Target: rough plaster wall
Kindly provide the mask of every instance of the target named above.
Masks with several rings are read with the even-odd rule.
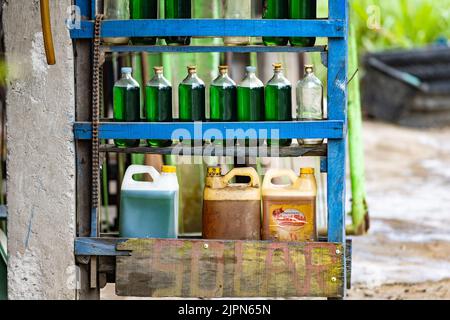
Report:
[[[8,243],[9,258],[8,275],[9,299],[75,299],[75,292],[72,284],[74,268],[73,240],[75,233],[75,160],[72,127],[75,116],[73,51],[69,35],[64,23],[71,0],[51,0],[51,15],[57,62],[56,66],[47,66],[45,58],[38,0],[8,0],[4,5],[4,19],[6,56],[10,69],[7,100],[8,160],[7,169],[8,225],[9,236]]]

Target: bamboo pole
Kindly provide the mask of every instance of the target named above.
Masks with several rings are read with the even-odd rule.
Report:
[[[349,144],[349,153],[352,199],[352,207],[351,214],[353,222],[353,229],[351,233],[359,235],[365,234],[369,228],[369,218],[368,209],[366,201],[365,176],[364,145],[363,138],[360,87],[359,78],[357,73],[349,85],[349,104],[348,108]],[[355,30],[351,25],[349,43],[349,67],[350,76],[354,75],[358,67],[358,55]]]

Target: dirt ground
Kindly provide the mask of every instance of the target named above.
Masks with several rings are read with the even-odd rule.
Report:
[[[364,127],[367,185],[367,192],[371,218],[371,230],[367,236],[353,238],[353,268],[352,279],[353,289],[348,292],[348,299],[450,299],[450,136],[450,129],[419,130],[406,128],[380,123],[367,122]],[[118,299],[114,295],[114,287],[110,285],[102,293],[103,299]]]
[[[372,226],[368,236],[354,238],[353,263],[353,288],[349,293],[349,299],[450,299],[450,138],[450,129],[418,130],[378,123],[367,122],[364,128],[367,181],[367,190]]]

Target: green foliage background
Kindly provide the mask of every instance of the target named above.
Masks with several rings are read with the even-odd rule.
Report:
[[[450,0],[350,0],[351,6],[351,22],[355,28],[358,45],[360,51],[377,51],[389,48],[409,48],[426,46],[436,41],[440,38],[450,39]],[[374,27],[377,23],[379,18],[379,28]]]

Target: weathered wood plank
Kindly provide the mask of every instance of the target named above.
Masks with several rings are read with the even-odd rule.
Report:
[[[326,243],[273,243],[269,242],[181,240],[131,239],[118,245],[117,250],[131,250],[131,257],[116,257],[116,291],[119,296],[152,297],[203,297],[207,298],[234,297],[341,297],[344,275],[344,252],[342,244]]]

